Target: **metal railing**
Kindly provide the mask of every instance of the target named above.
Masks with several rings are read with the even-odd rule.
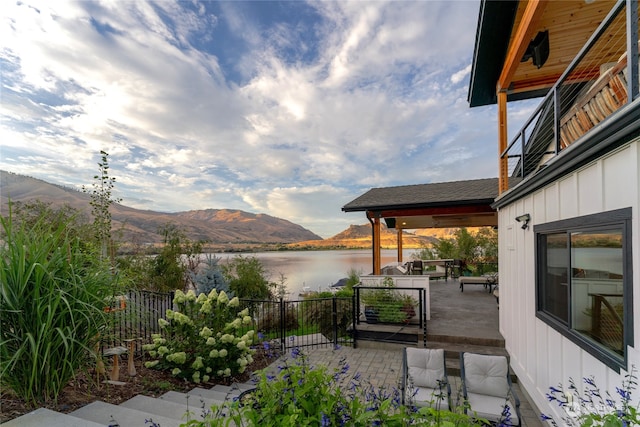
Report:
[[[614,116],[620,108],[638,98],[639,94],[638,51],[638,0],[619,0],[611,10],[534,112],[500,156],[507,159],[509,176],[523,178],[535,173],[544,167],[546,163],[572,144],[578,143],[598,125]]]
[[[241,300],[242,305],[249,308],[250,314],[254,320],[254,328],[268,339],[279,341],[282,351],[295,347],[324,347],[353,346],[353,337],[351,330],[354,313],[354,299],[350,297],[335,297],[329,298],[307,298],[303,300],[265,300],[261,301],[251,300]]]

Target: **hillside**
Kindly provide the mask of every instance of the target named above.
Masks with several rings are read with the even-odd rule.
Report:
[[[156,244],[162,242],[162,236],[157,232],[162,225],[172,223],[183,229],[189,239],[196,241],[203,240],[215,245],[227,247],[237,245],[282,244],[303,241],[320,241],[321,237],[297,224],[264,214],[254,214],[239,210],[221,209],[210,209],[171,213],[166,213],[136,209],[115,203],[112,207],[112,222],[114,232],[120,235],[119,240],[140,244]],[[37,200],[57,206],[66,204],[88,214],[90,210],[89,204],[90,196],[74,189],[53,184],[37,179],[0,170],[0,208],[2,213],[6,215],[9,197],[13,202],[23,202]]]
[[[329,238],[319,241],[307,241],[292,243],[287,246],[293,249],[300,249],[309,247],[318,248],[370,248],[372,244],[372,233],[370,224],[352,225],[347,229]],[[403,248],[408,249],[417,249],[425,247],[436,241],[437,239],[450,237],[456,229],[423,229],[425,230],[403,231]],[[397,248],[397,231],[394,229],[388,229],[383,222],[381,225],[381,246],[384,248]]]

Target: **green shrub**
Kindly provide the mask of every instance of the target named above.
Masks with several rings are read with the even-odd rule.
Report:
[[[22,399],[29,402],[56,400],[61,390],[69,381],[77,370],[90,362],[91,350],[99,333],[107,325],[104,313],[104,299],[109,293],[111,277],[108,266],[99,262],[99,255],[88,251],[74,235],[72,220],[53,224],[45,214],[35,221],[13,224],[11,211],[8,217],[0,218],[3,234],[0,249],[0,281],[1,285],[0,306],[0,377],[3,384],[9,387]]]
[[[173,302],[177,310],[167,310],[165,319],[158,320],[162,333],[153,335],[153,342],[142,347],[154,360],[145,363],[147,367],[171,371],[174,376],[198,383],[202,381],[206,382],[212,377],[226,377],[244,372],[248,364],[252,363],[254,350],[250,348],[254,340],[255,333],[252,329],[241,335],[243,329],[253,322],[246,309],[239,311],[239,298],[229,299],[224,290],[218,294],[214,289],[208,295],[202,293],[196,297],[195,292],[190,291],[186,294],[177,290]]]

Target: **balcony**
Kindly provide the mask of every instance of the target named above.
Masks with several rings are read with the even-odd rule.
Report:
[[[638,64],[638,1],[618,1],[602,19],[601,23],[568,67],[549,91],[533,114],[501,154],[502,159],[507,159],[509,178],[527,178],[539,172],[565,152],[593,137],[598,130],[615,122],[619,116],[638,96],[639,89]],[[563,49],[561,40],[552,45],[550,49]]]

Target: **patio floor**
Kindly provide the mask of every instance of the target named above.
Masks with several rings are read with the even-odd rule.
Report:
[[[458,280],[453,279],[447,280],[431,280],[430,287],[431,320],[427,322],[427,346],[432,347],[446,347],[449,352],[466,351],[474,351],[490,354],[506,354],[504,347],[504,340],[498,330],[499,318],[499,311],[496,299],[483,285],[465,285],[464,292],[460,292]],[[358,372],[375,386],[388,388],[399,387],[402,361],[401,353],[402,345],[395,344],[358,341],[358,348],[343,347],[337,350],[322,348],[302,349],[312,364],[321,364],[331,368],[338,368],[341,359],[345,357],[352,373]],[[543,425],[539,417],[539,411],[527,398],[516,382],[514,388],[521,401],[522,425],[528,427],[538,427]],[[454,404],[460,385],[460,378],[450,375]],[[417,346],[423,346],[421,340]]]

